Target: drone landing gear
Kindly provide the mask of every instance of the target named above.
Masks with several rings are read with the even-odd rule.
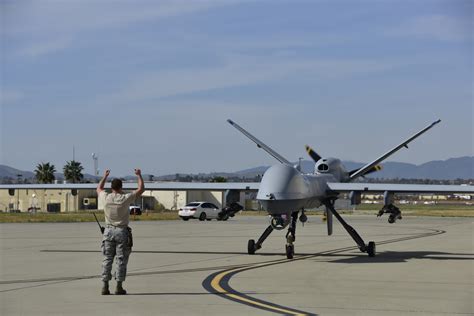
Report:
[[[291,222],[286,235],[287,242],[285,247],[286,255],[288,259],[293,259],[294,255],[294,244],[293,244],[296,238],[296,225],[298,217],[298,212],[293,212],[291,216],[292,216]]]
[[[366,252],[370,257],[374,257],[376,253],[376,249],[375,242],[371,241],[366,245],[364,241],[354,228],[348,224],[346,222],[339,214],[335,209],[333,203],[329,201],[324,203],[328,210],[334,215],[349,234],[357,244],[361,252]]]
[[[256,250],[260,249],[264,241],[271,233],[274,229],[273,229],[272,225],[269,225],[260,237],[256,243],[255,244],[255,240],[252,239],[248,241],[248,254],[252,255],[255,254]]]
[[[296,226],[298,218],[298,212],[293,212],[291,215],[291,220],[286,237],[286,242],[285,249],[286,255],[288,259],[292,259],[294,256],[294,244],[296,237]],[[248,240],[248,254],[253,255],[257,250],[261,248],[263,243],[267,237],[271,234],[274,229],[272,225],[269,225],[260,237],[256,243],[254,239]],[[304,223],[307,219],[303,212],[300,219]]]

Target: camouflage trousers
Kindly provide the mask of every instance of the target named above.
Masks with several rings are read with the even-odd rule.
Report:
[[[102,252],[104,256],[102,267],[102,281],[108,281],[112,279],[112,268],[114,257],[115,257],[116,264],[115,279],[118,281],[125,281],[128,261],[131,251],[131,229],[107,225],[103,235],[102,246]]]

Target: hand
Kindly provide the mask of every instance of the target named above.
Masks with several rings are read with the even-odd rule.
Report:
[[[110,169],[106,169],[104,175],[104,177],[108,177],[110,174]]]
[[[140,176],[141,176],[141,170],[139,169],[134,169],[135,173],[135,175]]]

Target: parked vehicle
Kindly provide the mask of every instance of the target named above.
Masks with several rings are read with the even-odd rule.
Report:
[[[185,222],[191,218],[199,219],[201,221],[215,219],[217,219],[219,214],[220,210],[217,206],[209,202],[205,202],[201,201],[202,202],[192,202],[188,204],[184,207],[179,210],[178,214]]]
[[[131,215],[141,215],[142,213],[140,206],[135,205],[131,205],[129,206],[130,214]]]

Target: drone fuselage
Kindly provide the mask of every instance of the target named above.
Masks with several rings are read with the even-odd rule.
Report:
[[[259,190],[257,195],[257,199],[265,210],[271,215],[287,214],[305,209],[315,208],[321,206],[323,200],[328,198],[331,193],[327,183],[340,181],[331,173],[321,174],[305,174],[301,172],[296,168],[290,165],[282,164],[278,164],[271,167],[266,171],[262,179]]]

